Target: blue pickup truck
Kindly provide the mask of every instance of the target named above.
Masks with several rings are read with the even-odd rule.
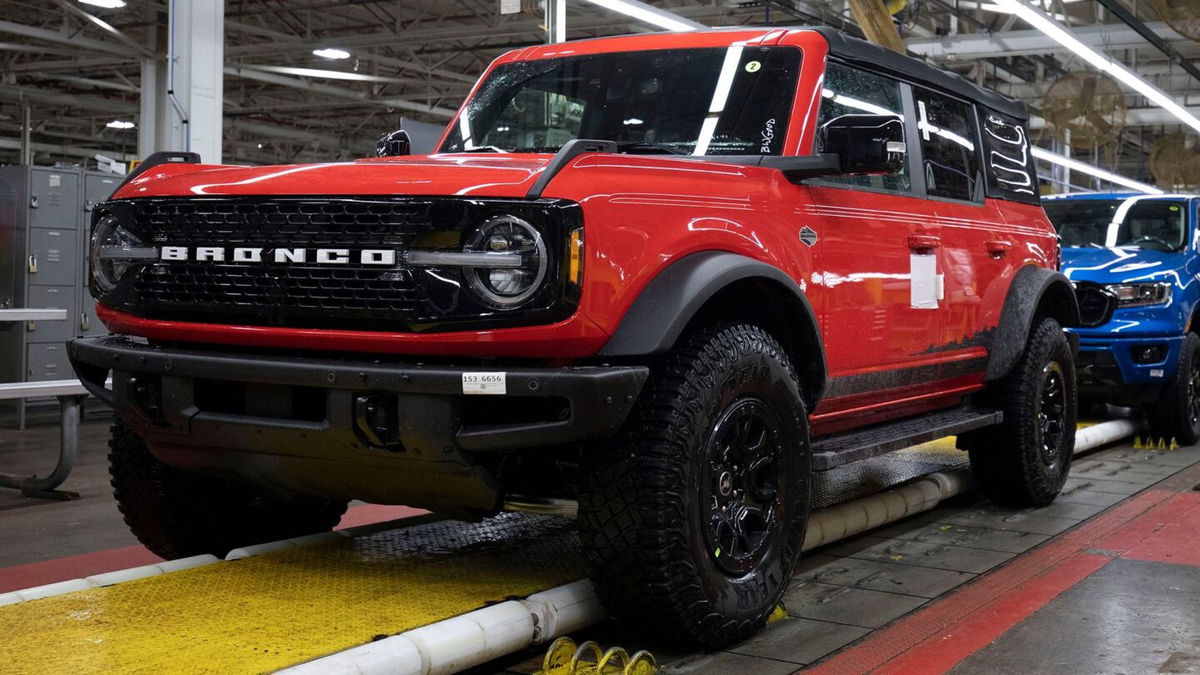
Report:
[[[1152,435],[1190,445],[1200,440],[1200,316],[1196,316],[1200,294],[1200,242],[1197,231],[1200,197],[1193,195],[1159,195],[1102,193],[1047,197],[1042,204],[1061,237],[1063,271],[1076,287],[1083,324],[1070,330],[1079,336],[1080,349],[1076,364],[1081,399],[1141,407],[1148,413]]]

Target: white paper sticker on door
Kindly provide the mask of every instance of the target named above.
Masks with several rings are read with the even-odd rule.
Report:
[[[50,174],[48,178],[48,186],[53,188],[54,187],[61,187],[61,175],[57,174]]]
[[[938,300],[936,265],[937,255],[923,254],[912,253],[910,257],[911,307],[919,309],[938,309]]]
[[[506,372],[475,372],[462,374],[462,393],[470,395],[506,395]]]

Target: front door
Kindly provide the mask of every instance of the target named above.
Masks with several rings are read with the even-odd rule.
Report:
[[[814,420],[922,393],[937,379],[940,356],[933,348],[941,337],[940,230],[929,200],[914,195],[910,166],[888,175],[835,177],[808,182],[812,206],[805,206],[802,216],[820,224],[821,243],[814,282],[824,286],[823,331],[830,380]],[[831,62],[827,68],[818,125],[843,114],[893,114],[905,118],[907,86],[892,79]]]

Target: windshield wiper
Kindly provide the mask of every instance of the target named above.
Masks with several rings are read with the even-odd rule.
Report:
[[[665,153],[670,154],[685,155],[689,154],[687,151],[677,148],[657,143],[641,141],[634,141],[630,142],[617,142],[618,152],[626,152],[630,150],[659,150]]]

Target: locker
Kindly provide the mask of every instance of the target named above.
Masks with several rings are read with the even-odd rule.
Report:
[[[80,182],[77,170],[36,167],[30,170],[28,204],[30,216],[30,226],[37,228],[56,228],[77,230],[80,220]]]
[[[75,286],[77,282],[77,272],[80,265],[77,230],[53,228],[32,228],[29,233],[28,256],[26,266],[30,284],[45,285],[66,285]]]
[[[27,322],[27,337],[28,341],[65,343],[65,341],[79,334],[79,316],[76,300],[77,290],[71,286],[49,286],[35,285],[28,288],[29,306],[41,308],[59,308],[67,310],[67,320]]]
[[[89,173],[84,176],[84,197],[83,210],[85,214],[84,225],[90,225],[90,214],[96,205],[108,199],[123,177],[105,174]]]
[[[28,381],[41,381],[67,379],[73,379],[75,375],[70,365],[65,344],[53,343],[30,343],[28,347],[26,376]]]

